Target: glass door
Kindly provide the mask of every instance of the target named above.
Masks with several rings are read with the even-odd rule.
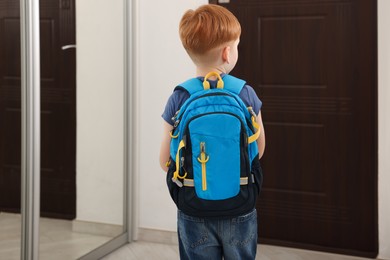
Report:
[[[132,111],[131,76],[132,71],[131,62],[131,15],[132,9],[130,0],[97,1],[89,0],[40,0],[39,6],[31,0],[21,0],[21,6],[10,0],[0,0],[0,76],[0,124],[1,147],[0,155],[0,259],[96,259],[131,240],[131,118]],[[21,81],[25,80],[25,98],[21,98]],[[20,32],[20,17],[24,18],[24,31]],[[22,14],[13,14],[21,8]],[[28,19],[35,15],[39,15],[37,19]],[[16,201],[15,206],[10,206],[12,201]],[[26,171],[21,174],[21,167]],[[20,186],[21,179],[24,186]]]
[[[0,259],[20,259],[21,243],[21,216],[20,212],[21,194],[21,90],[21,77],[20,18],[20,12],[19,3],[14,1],[0,0]]]
[[[124,47],[124,0],[105,1],[81,0],[64,7],[56,0],[57,7],[46,11],[41,9],[41,17],[52,15],[53,11],[57,13],[59,31],[54,33],[59,39],[60,44],[54,48],[46,48],[47,52],[52,51],[52,56],[57,55],[63,62],[59,64],[58,84],[47,86],[47,92],[56,90],[66,94],[67,99],[60,103],[42,99],[42,145],[40,248],[40,259],[77,259],[126,232],[124,225],[125,163],[125,101],[124,97],[125,89],[124,66],[125,62]],[[45,35],[41,31],[41,40]],[[43,57],[45,49],[41,49]],[[46,90],[42,85],[42,93]],[[70,26],[75,20],[74,27]],[[75,37],[71,37],[73,32]],[[52,33],[48,36],[53,37]]]

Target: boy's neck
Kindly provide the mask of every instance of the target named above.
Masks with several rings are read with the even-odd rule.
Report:
[[[220,74],[224,73],[227,74],[227,72],[223,69],[225,68],[211,67],[197,67],[196,70],[196,76],[199,77],[204,77],[210,72],[216,72]],[[214,79],[212,76],[210,79]]]

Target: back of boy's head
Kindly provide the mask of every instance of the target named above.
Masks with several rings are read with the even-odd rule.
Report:
[[[188,10],[183,16],[180,22],[179,31],[181,40],[184,47],[190,56],[193,55],[202,55],[215,48],[220,46],[225,43],[238,39],[241,33],[241,27],[239,22],[233,14],[225,8],[221,6],[210,4],[201,6],[195,10]]]

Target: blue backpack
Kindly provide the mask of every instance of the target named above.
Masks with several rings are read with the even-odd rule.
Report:
[[[258,156],[257,139],[260,133],[260,128],[256,121],[256,116],[251,107],[247,108],[238,95],[244,86],[245,81],[226,74],[221,78],[218,73],[212,72],[205,76],[203,83],[199,78],[191,79],[181,84],[177,88],[184,89],[191,95],[173,117],[174,126],[171,132],[170,159],[168,163],[167,184],[172,198],[179,210],[191,216],[206,217],[229,217],[241,215],[247,213],[253,209],[262,184],[262,172]],[[217,88],[211,89],[207,79],[212,76],[218,77]]]

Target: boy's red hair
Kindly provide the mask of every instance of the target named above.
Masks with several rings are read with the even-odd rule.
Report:
[[[201,6],[195,10],[188,10],[183,16],[180,22],[179,32],[182,43],[189,54],[194,54],[196,55],[203,54],[225,43],[238,39],[241,33],[241,27],[239,22],[233,14],[225,8],[221,6],[210,4]]]

